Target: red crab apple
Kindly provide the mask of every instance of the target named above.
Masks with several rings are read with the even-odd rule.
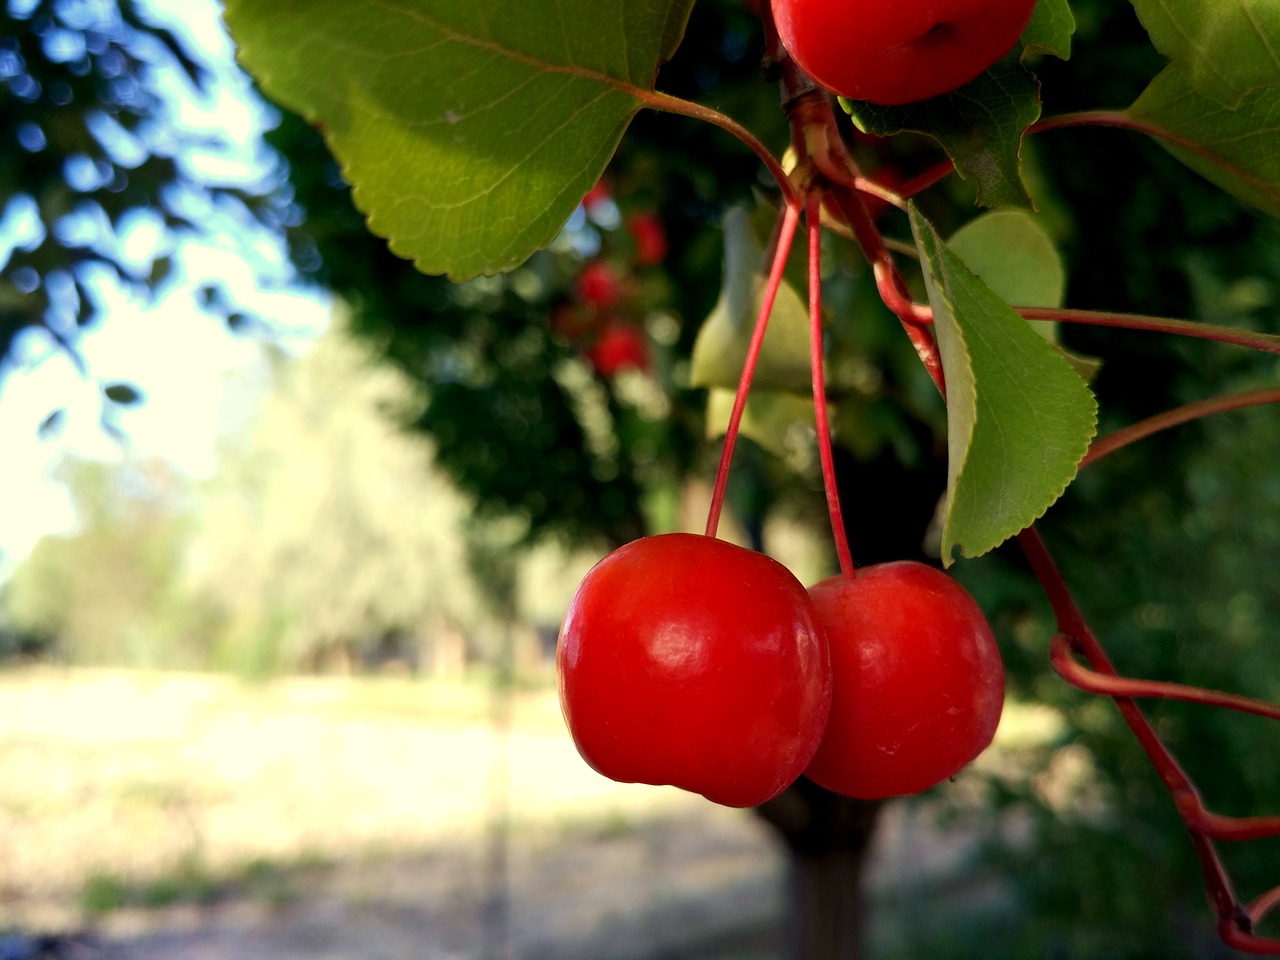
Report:
[[[618,322],[612,322],[605,325],[596,341],[587,352],[587,360],[599,375],[611,379],[625,369],[648,371],[651,365],[648,344],[644,334],[637,327]]]
[[[836,792],[865,800],[920,792],[957,773],[990,744],[1000,720],[1004,694],[1004,674],[996,642],[981,609],[965,589],[945,573],[921,563],[904,561],[863,567],[852,578],[836,577],[812,587],[810,593],[828,638],[832,669],[832,707],[825,734],[805,776]]]
[[[727,806],[752,806],[774,797],[801,775],[822,736],[830,700],[830,676],[826,644],[807,591],[783,565],[766,556],[712,537],[674,532],[636,540],[612,552],[589,571],[573,597],[559,636],[557,663],[560,700],[568,728],[581,755],[595,770],[617,781],[675,785]]]
[[[590,304],[601,311],[608,310],[616,305],[622,295],[622,280],[614,268],[604,261],[594,260],[585,264],[578,276],[575,285],[575,294],[580,301]]]
[[[646,211],[633,214],[627,218],[626,225],[635,246],[635,262],[643,267],[661,263],[668,253],[668,238],[661,218],[655,213]]]
[[[980,75],[1013,48],[1030,19],[1036,0],[772,0],[773,15],[781,42],[796,64],[818,83],[843,97],[885,105],[897,105],[923,100],[954,90]]]

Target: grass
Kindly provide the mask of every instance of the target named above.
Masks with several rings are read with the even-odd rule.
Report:
[[[0,673],[0,930],[148,929],[176,909],[184,917],[248,906],[262,917],[314,916],[315,904],[343,903],[342,924],[321,928],[326,938],[405,937],[408,955],[419,955],[422,936],[458,955],[472,955],[494,890],[508,890],[520,940],[570,960],[632,957],[623,948],[662,943],[662,956],[708,960],[761,960],[773,951],[781,892],[779,851],[756,818],[675,790],[612,783],[580,760],[563,727],[554,689],[545,685],[512,688],[509,727],[495,726],[493,690],[481,677],[446,685],[403,678],[295,678],[248,683],[225,676],[43,668]],[[910,884],[922,883],[920,853],[950,876],[962,863],[940,839],[940,825],[904,813],[889,834],[905,845],[901,859]],[[1001,732],[1013,748],[1052,735],[1055,718],[1013,709]],[[495,793],[493,772],[506,757],[506,794]],[[492,872],[499,841],[505,844],[503,875]],[[275,960],[259,940],[253,943],[256,960]],[[370,955],[365,943],[354,943],[345,956]],[[301,939],[322,934],[300,927]]]
[[[125,908],[202,903],[232,894],[273,902],[288,901],[297,865],[399,855],[445,845],[464,846],[480,842],[497,808],[490,793],[490,773],[503,745],[491,723],[492,691],[482,678],[447,684],[401,678],[293,678],[249,685],[225,676],[40,668],[0,674],[0,924],[63,928]],[[514,689],[509,734],[511,822],[520,842],[552,842],[568,823],[605,836],[622,832],[630,822],[698,803],[675,791],[612,784],[582,764],[563,729],[553,688]]]

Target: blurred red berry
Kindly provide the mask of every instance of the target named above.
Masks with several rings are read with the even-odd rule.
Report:
[[[604,328],[599,338],[587,353],[587,361],[601,377],[610,378],[627,368],[648,371],[651,365],[648,343],[643,333],[635,327],[619,323],[611,323]]]
[[[660,264],[666,257],[668,250],[667,235],[662,221],[657,214],[650,212],[632,214],[627,221],[627,228],[631,235],[635,245],[635,260],[638,265],[646,266]]]
[[[621,293],[621,279],[613,268],[606,262],[597,260],[586,263],[577,278],[575,289],[578,299],[592,305],[602,311],[611,309],[617,304]]]
[[[551,328],[554,334],[572,343],[579,343],[588,338],[596,327],[599,319],[597,312],[584,303],[573,301],[565,301],[552,308],[550,319]]]

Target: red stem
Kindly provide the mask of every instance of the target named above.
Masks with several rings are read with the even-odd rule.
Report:
[[[1026,319],[1104,326],[1166,333],[1216,341],[1254,348],[1262,351],[1280,354],[1280,335],[1264,333],[1170,318],[1144,315],[1059,308],[1018,307],[1015,311]]]
[[[811,378],[814,398],[816,431],[826,499],[833,537],[841,573],[846,579],[854,576],[855,568],[847,538],[835,473],[827,405],[824,365],[821,280],[821,192],[816,190],[808,195],[806,212],[809,241],[808,282],[809,290]]]
[[[1256,937],[1251,931],[1257,917],[1242,907],[1233,890],[1230,879],[1209,838],[1214,837],[1229,840],[1252,839],[1280,834],[1280,818],[1231,818],[1209,813],[1194,785],[1129,694],[1111,693],[1110,695],[1172,797],[1189,832],[1200,863],[1209,898],[1218,917],[1219,935],[1233,948],[1256,953],[1280,952],[1280,940]],[[1090,629],[1036,529],[1029,527],[1018,535],[1019,542],[1050,603],[1063,641],[1088,661],[1096,673],[1115,679],[1118,675]],[[1275,903],[1264,898],[1263,911]]]
[[[897,190],[898,195],[904,200],[914,196],[944,179],[954,171],[954,162],[949,158],[940,162],[902,183]]]
[[[801,209],[798,204],[788,204],[784,209],[782,224],[770,273],[756,320],[728,423],[712,495],[705,531],[707,536],[716,536],[727,484],[729,468],[756,365],[758,361],[775,299],[782,282],[783,275],[797,227]]]
[[[866,258],[871,263],[878,290],[884,303],[898,317],[923,364],[941,393],[945,396],[945,380],[940,353],[931,331],[932,315],[928,307],[916,303],[910,298],[906,285],[874,221],[858,192],[833,184],[828,193],[837,216],[849,225]]]
[[[1055,670],[1065,679],[1080,689],[1102,696],[1132,698],[1156,698],[1197,703],[1242,711],[1280,721],[1280,704],[1168,682],[1127,678],[1108,673],[1101,673],[1085,667],[1074,658],[1075,644],[1071,636],[1059,632],[1050,643],[1050,659]]]
[[[1080,112],[1044,118],[1031,126],[1027,132],[1034,134],[1069,128],[1089,126],[1122,129],[1138,132],[1200,154],[1205,152],[1203,146],[1175,135],[1169,131],[1145,122],[1135,119],[1124,111],[1110,110],[1098,110]]]
[[[1121,429],[1093,443],[1080,463],[1081,468],[1090,464],[1119,449],[1158,432],[1213,414],[1247,407],[1280,402],[1280,388],[1264,388],[1251,391],[1215,397],[1191,403],[1153,416]]]

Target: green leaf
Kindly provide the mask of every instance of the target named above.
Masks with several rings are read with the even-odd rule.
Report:
[[[1198,94],[1175,67],[1166,67],[1127,111],[1127,116],[1159,135],[1158,142],[1186,165],[1235,196],[1273,216],[1280,216],[1280,89],[1280,84],[1249,93],[1235,109],[1228,109],[1216,101]]]
[[[773,390],[753,390],[748,398],[739,427],[739,435],[750,438],[775,456],[785,458],[795,452],[797,430],[806,430],[811,439],[815,416],[812,396]],[[714,388],[708,394],[706,416],[706,437],[712,440],[724,436],[737,391],[724,388]],[[835,405],[831,404],[829,412],[835,417]]]
[[[1134,8],[1159,52],[1166,56],[1199,96],[1228,108],[1238,108],[1247,97],[1263,88],[1280,86],[1280,5],[1273,0],[1132,0]]]
[[[922,263],[947,385],[948,425],[948,484],[943,525],[943,562],[949,565],[957,548],[967,557],[982,555],[1039,518],[1070,483],[1096,429],[1096,402],[1085,383],[1059,353],[964,264],[912,205],[909,212]]]
[[[393,252],[413,260],[421,270],[460,279],[511,269],[552,240],[604,168],[654,80],[658,66],[675,52],[694,0],[598,0],[566,8],[557,0],[390,0],[357,4],[336,0],[227,0],[226,17],[243,62],[271,97],[320,126],[374,232],[388,239]]]
[[[720,297],[698,332],[691,354],[691,386],[737,388],[767,281],[762,271],[764,251],[755,234],[750,213],[743,207],[732,208],[724,218],[724,270]],[[776,298],[752,385],[763,390],[806,390],[811,384],[808,307],[806,300],[784,279]]]
[[[1054,308],[1064,304],[1066,285],[1065,267],[1053,239],[1041,224],[1040,217],[1020,210],[986,212],[960,228],[948,239],[947,246],[1008,305]],[[1063,357],[1086,382],[1092,382],[1103,364],[1099,359],[1072,352],[1062,347],[1058,339],[1059,326],[1056,322],[1036,321],[1031,327],[1057,348]]]
[[[1048,54],[1063,60],[1069,59],[1076,22],[1067,0],[1038,0],[1030,22],[1020,38],[1023,45],[1022,61],[1032,54]]]
[[[1039,88],[1035,79],[1019,64],[1017,55],[1010,55],[977,79],[954,92],[922,102],[899,107],[886,107],[844,100],[840,101],[861,131],[885,137],[906,131],[921,133],[938,141],[955,163],[960,176],[977,184],[977,203],[989,207],[1031,207],[1031,201],[1019,170],[1019,153],[1024,130],[1040,118]]]
[[[123,382],[117,382],[104,386],[103,392],[107,399],[113,403],[124,406],[136,405],[142,401],[143,396],[136,386]]]
[[[1032,214],[1020,210],[989,211],[973,219],[954,233],[946,242],[968,267],[1009,305],[1053,308],[1062,305],[1065,292],[1065,272],[1061,258],[1051,237]]]

